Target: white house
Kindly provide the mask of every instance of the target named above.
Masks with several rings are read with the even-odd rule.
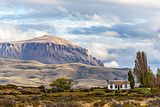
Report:
[[[108,80],[107,86],[109,90],[130,90],[131,86],[130,88],[130,82],[129,81],[121,80],[110,80],[109,82]]]
[[[134,88],[139,88],[141,85],[141,83],[137,82],[136,82],[134,86]]]

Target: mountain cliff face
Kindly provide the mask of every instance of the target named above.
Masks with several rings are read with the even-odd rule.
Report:
[[[76,45],[75,44],[60,38],[54,36],[50,36],[44,35],[46,36],[39,37],[24,41],[10,42],[0,43],[0,57],[4,58],[8,58],[24,60],[34,60],[38,61],[42,63],[49,64],[56,64],[73,63],[81,63],[89,65],[98,66],[103,66],[103,63],[99,60],[96,59],[96,58],[89,55],[87,50]]]

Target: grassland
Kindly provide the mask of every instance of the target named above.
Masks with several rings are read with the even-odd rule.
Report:
[[[76,85],[82,85],[89,86],[87,85],[98,86],[103,86],[106,84],[106,80],[115,80],[113,79],[126,80],[127,78],[127,74],[129,70],[128,68],[113,68],[101,67],[91,66],[83,64],[76,63],[68,64],[44,64],[34,61],[29,61],[10,59],[6,59],[0,58],[0,84],[12,84],[24,86],[37,86],[44,85],[48,86],[54,79],[61,78],[68,78],[76,81],[79,83]]]
[[[50,89],[46,90],[44,90],[38,87],[24,87],[21,89],[19,89],[13,85],[8,85],[6,86],[0,86],[0,107],[159,107],[160,102],[160,98],[157,94],[156,97],[152,92],[151,94],[151,89],[147,88],[141,88],[128,91],[120,92],[115,92],[109,91],[106,89],[97,88],[97,89],[74,90],[73,90],[62,92],[56,92]]]

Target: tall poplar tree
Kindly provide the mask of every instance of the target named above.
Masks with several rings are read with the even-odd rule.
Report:
[[[135,83],[134,78],[134,77],[131,70],[128,72],[128,81],[130,81],[130,84],[131,88],[134,88]]]
[[[146,75],[149,69],[147,62],[147,57],[146,53],[142,51],[143,52],[138,51],[140,52],[137,52],[137,54],[135,62],[134,73],[137,78],[137,82],[140,82],[143,86],[147,87],[147,85],[145,85],[149,83],[146,83]]]

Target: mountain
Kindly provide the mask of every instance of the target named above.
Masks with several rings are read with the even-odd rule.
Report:
[[[0,58],[0,84],[13,84],[27,86],[35,86],[44,85],[48,86],[51,82],[51,81],[55,79],[64,77],[65,78],[69,78],[74,80],[78,82],[77,86],[103,86],[106,84],[106,80],[111,80],[115,79],[126,80],[127,78],[127,74],[129,70],[128,68],[108,68],[100,66],[92,66],[84,64],[77,63],[67,64],[45,64],[35,61],[26,60],[22,60],[8,59]]]
[[[0,57],[5,58],[9,58],[23,60],[35,60],[45,64],[56,64],[75,63],[79,63],[96,66],[103,66],[103,64],[101,61],[90,55],[89,55],[87,50],[68,41],[54,36],[45,35],[45,36],[33,38],[33,39],[22,41],[6,42],[0,43]]]

